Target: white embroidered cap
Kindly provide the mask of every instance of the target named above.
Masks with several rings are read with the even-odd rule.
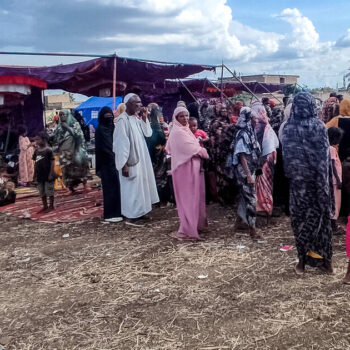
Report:
[[[132,97],[137,96],[137,95],[133,93],[131,93],[127,94],[124,98],[124,103],[126,104]]]

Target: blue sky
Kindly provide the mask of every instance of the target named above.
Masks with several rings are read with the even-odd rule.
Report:
[[[300,83],[313,87],[329,86],[333,87],[342,84],[342,78],[350,66],[350,1],[300,0],[291,1],[283,0],[138,0],[65,0],[56,1],[17,0],[0,0],[0,50],[5,51],[74,52],[106,54],[116,52],[121,56],[176,62],[220,64],[222,59],[231,68],[243,74],[269,73],[274,74],[300,74]],[[8,56],[0,56],[0,64],[45,65],[75,62],[81,59],[56,57]]]
[[[257,0],[228,0],[227,3],[233,10],[233,17],[245,24],[267,32],[271,31],[284,32],[288,32],[288,25],[279,21],[278,19],[272,17],[272,14],[277,14],[286,8],[297,8],[307,17],[312,20],[320,35],[321,40],[336,40],[348,30],[349,26],[350,1],[346,0],[329,1],[323,0],[265,0],[261,1]]]

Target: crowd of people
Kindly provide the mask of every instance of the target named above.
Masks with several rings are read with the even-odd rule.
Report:
[[[19,151],[19,156],[11,155],[13,161],[7,162],[6,167],[0,174],[0,182],[3,182],[2,188],[9,182],[23,186],[28,186],[36,183],[43,205],[41,212],[46,212],[54,209],[54,190],[59,188],[59,183],[61,188],[66,188],[73,194],[76,188],[81,182],[86,190],[88,177],[91,177],[89,166],[89,161],[86,146],[87,131],[89,130],[81,116],[80,120],[77,114],[74,118],[69,110],[60,110],[58,119],[55,120],[55,128],[40,132],[32,138],[27,137],[27,131],[24,125],[19,125],[17,130],[19,135],[18,143]],[[5,201],[3,205],[9,204]]]
[[[261,232],[255,228],[257,215],[265,216],[267,225],[271,216],[285,211],[290,217],[295,238],[299,261],[295,268],[296,274],[304,274],[306,264],[319,268],[329,274],[333,274],[332,257],[332,234],[345,234],[336,222],[342,206],[342,216],[349,216],[349,193],[345,182],[349,175],[349,149],[343,139],[350,139],[350,112],[346,112],[350,101],[337,99],[339,115],[329,116],[329,108],[320,112],[314,97],[310,93],[302,92],[291,98],[284,99],[284,106],[278,106],[271,102],[255,101],[248,107],[242,103],[218,102],[212,105],[206,101],[188,109],[184,101],[179,101],[173,115],[171,123],[167,125],[161,116],[161,109],[156,103],[143,108],[139,96],[129,93],[125,98],[126,110],[112,123],[113,112],[106,108],[101,110],[99,118],[110,120],[103,140],[108,142],[96,147],[97,162],[108,163],[113,168],[113,179],[102,180],[105,203],[105,219],[118,222],[125,218],[128,224],[140,226],[150,219],[148,215],[156,202],[175,203],[180,221],[179,230],[171,235],[180,240],[199,240],[201,231],[209,230],[205,204],[214,201],[224,205],[237,205],[237,218],[234,230],[247,230],[255,242],[263,239]],[[110,217],[108,206],[118,209],[113,218]],[[120,199],[111,199],[110,194],[120,192]],[[346,281],[350,282],[348,272]]]
[[[350,209],[350,101],[333,94],[326,100],[321,111],[311,93],[302,92],[291,98],[285,97],[281,106],[266,98],[246,106],[240,101],[234,103],[229,100],[210,103],[206,100],[186,106],[185,102],[179,101],[169,124],[164,121],[161,108],[155,102],[143,108],[140,96],[132,93],[125,96],[124,101],[114,113],[108,106],[100,109],[95,137],[96,174],[101,178],[104,209],[104,221],[117,223],[125,220],[127,225],[142,226],[147,222],[153,205],[176,205],[180,223],[178,230],[171,235],[178,240],[201,240],[200,233],[209,229],[205,205],[213,201],[237,209],[235,231],[246,230],[253,240],[258,241],[265,239],[256,227],[256,216],[265,217],[267,226],[272,215],[289,214],[295,238],[299,261],[295,267],[296,274],[303,274],[307,265],[317,267],[329,274],[333,274],[332,255],[332,238],[334,234],[345,234],[344,230],[337,223],[339,216],[348,217]],[[28,138],[24,127],[20,132],[19,179],[24,184],[36,181],[43,204],[43,211],[54,210],[54,184],[60,177],[64,186],[73,193],[77,185],[83,184],[85,190],[89,174],[89,164],[86,146],[90,132],[79,113],[73,116],[69,110],[61,110],[56,121],[57,125],[52,135],[40,132],[32,143]],[[5,196],[13,190],[11,185],[3,189]],[[350,262],[345,282],[350,284]],[[350,259],[350,237],[347,243],[347,252]]]

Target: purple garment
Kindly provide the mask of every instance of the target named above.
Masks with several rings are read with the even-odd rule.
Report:
[[[172,177],[176,201],[178,213],[180,221],[180,226],[177,234],[179,238],[199,238],[198,229],[202,229],[208,227],[206,211],[204,174],[201,170],[201,159],[198,157],[193,157],[188,161],[181,165],[172,173]]]

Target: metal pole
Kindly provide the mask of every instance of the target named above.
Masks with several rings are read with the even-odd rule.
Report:
[[[4,150],[4,154],[8,153],[7,152],[9,141],[11,129],[12,119],[13,119],[12,114],[9,119],[9,123],[7,133],[5,144]]]
[[[183,86],[191,96],[194,100],[197,104],[198,103],[197,99],[195,97],[183,82],[179,79],[178,80]]]
[[[42,102],[43,106],[43,130],[46,130],[46,116],[45,109],[46,111],[45,105],[45,101],[44,90],[42,90],[41,93]]]
[[[66,57],[64,56],[71,57],[98,57],[96,58],[105,57],[113,57],[113,55],[90,54],[72,53],[65,53],[45,52],[41,53],[37,52],[16,52],[4,51],[0,51],[1,56],[2,55],[19,55],[38,56],[61,56]]]
[[[40,52],[24,52],[4,51],[0,51],[0,55],[14,55],[43,56],[58,56],[77,57],[81,57],[104,58],[109,58],[114,57],[115,54],[104,55],[98,54],[90,54],[74,53]],[[117,56],[121,59],[126,60],[138,61],[147,63],[154,63],[171,65],[194,66],[200,66],[204,68],[204,69],[208,69],[213,70],[218,67],[214,65],[200,64],[195,64],[172,62],[168,62],[153,60],[140,59],[127,57],[123,57]]]
[[[300,87],[302,89],[304,89],[304,87],[297,83],[295,84]],[[306,87],[307,89],[307,86]]]
[[[223,61],[222,59],[221,72],[221,95],[220,97],[222,102],[223,98],[223,72],[224,68],[223,65]]]
[[[116,100],[115,102],[116,96],[116,77],[117,61],[117,56],[115,52],[114,60],[113,75],[113,113],[115,112],[116,108]]]
[[[243,81],[238,78],[225,64],[224,66],[229,72],[230,73],[231,73],[234,79],[235,79],[243,85],[241,86],[244,86],[251,95],[255,97],[259,102],[261,100],[251,91],[247,85],[243,83]]]
[[[227,100],[231,105],[233,105],[235,104],[231,101],[230,101],[228,96],[224,94],[222,90],[212,82],[208,79],[206,78],[207,81],[221,93]]]
[[[279,102],[283,104],[283,102],[271,92],[263,85],[259,82],[258,83],[259,85],[273,97],[279,101]]]
[[[257,85],[256,82],[254,86],[254,91],[253,92],[255,93]],[[254,96],[253,95],[251,97],[250,104],[251,106]]]

